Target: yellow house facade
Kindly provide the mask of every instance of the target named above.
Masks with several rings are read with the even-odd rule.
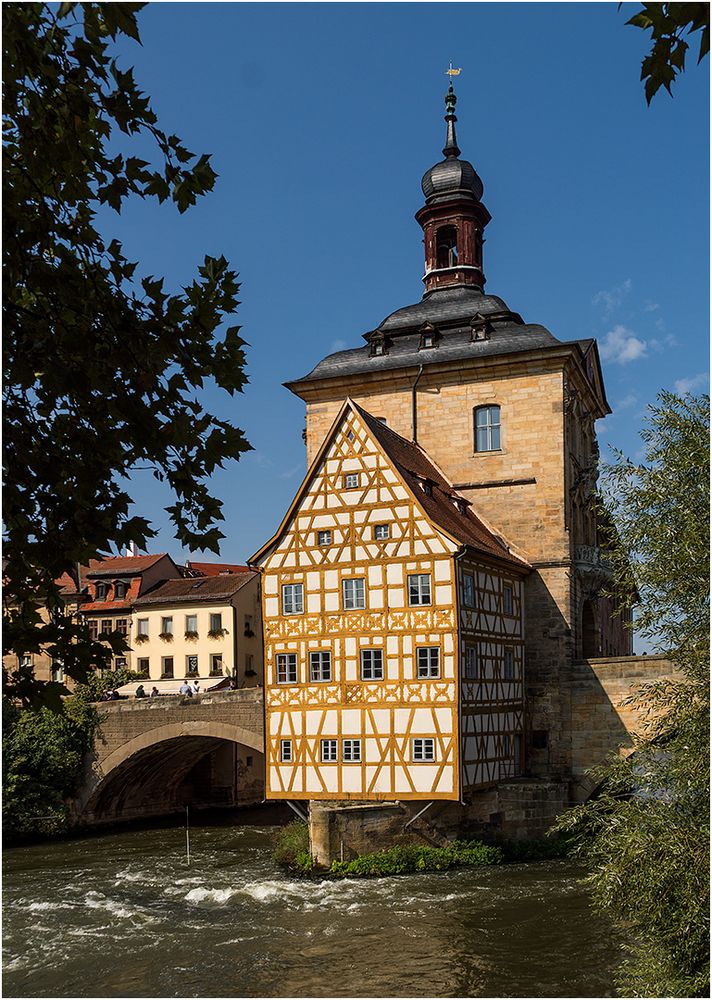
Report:
[[[523,721],[522,580],[530,568],[489,531],[423,451],[349,400],[341,408],[277,534],[250,560],[262,572],[265,633],[265,688],[267,797],[293,799],[459,799],[465,788],[482,786],[518,773],[521,763]]]

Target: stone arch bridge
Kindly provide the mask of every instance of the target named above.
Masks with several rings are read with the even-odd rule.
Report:
[[[205,806],[251,804],[264,798],[263,694],[261,687],[234,691],[210,692],[190,698],[171,696],[112,702],[100,706],[102,721],[95,743],[93,758],[88,762],[84,782],[75,802],[76,820],[82,824],[95,825],[177,812],[187,805]]]

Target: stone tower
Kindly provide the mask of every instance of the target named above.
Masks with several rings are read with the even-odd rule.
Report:
[[[363,337],[366,345],[329,355],[305,376],[286,385],[306,403],[308,462],[312,461],[347,396],[401,435],[418,443],[494,532],[534,567],[525,589],[525,638],[527,707],[526,762],[532,775],[565,776],[570,766],[570,724],[565,681],[574,661],[590,656],[630,654],[630,636],[599,591],[607,577],[592,500],[596,481],[598,452],[594,421],[611,412],[606,399],[598,351],[594,339],[561,341],[541,325],[527,323],[499,297],[484,293],[483,232],[491,218],[482,201],[483,185],[472,164],[460,158],[455,129],[455,96],[451,86],[446,98],[444,159],[427,170],[421,183],[426,202],[415,215],[425,235],[425,292],[419,302],[397,309]]]

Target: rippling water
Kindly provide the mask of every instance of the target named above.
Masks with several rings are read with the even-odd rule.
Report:
[[[273,827],[201,828],[191,831],[192,865],[186,863],[184,833],[179,829],[137,831],[8,850],[4,853],[4,995],[10,997],[244,997],[307,996],[612,997],[612,970],[619,954],[607,925],[591,914],[587,897],[577,883],[579,872],[567,862],[544,862],[373,880],[295,879],[273,863],[270,849]]]

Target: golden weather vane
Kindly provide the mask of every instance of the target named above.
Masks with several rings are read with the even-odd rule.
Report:
[[[449,68],[444,72],[451,78],[451,82],[453,76],[457,76],[462,72],[461,68],[453,68],[452,62],[450,62]]]

